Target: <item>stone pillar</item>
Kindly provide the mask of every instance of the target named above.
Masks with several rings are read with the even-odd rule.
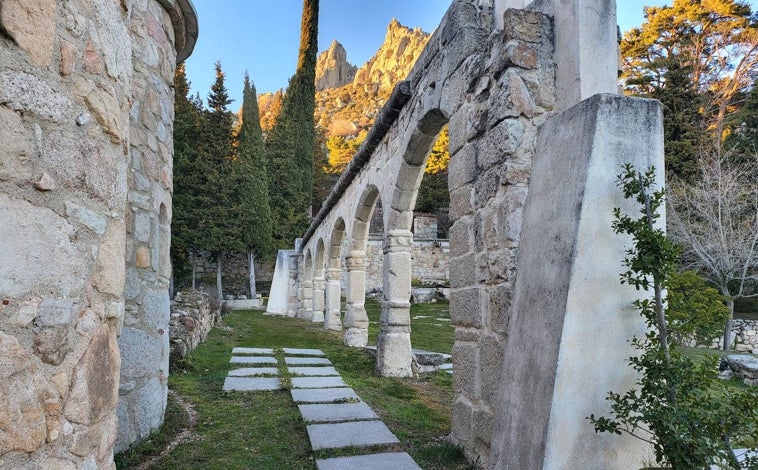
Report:
[[[323,270],[316,275],[313,281],[313,299],[312,303],[313,307],[313,312],[310,320],[315,323],[324,323],[324,311],[325,299],[324,295],[325,281],[323,277]]]
[[[325,312],[324,327],[325,329],[338,331],[342,330],[341,315],[341,270],[338,268],[327,268],[326,273],[325,304]]]
[[[413,234],[408,230],[391,230],[385,233],[384,244],[383,277],[383,297],[379,336],[377,342],[377,374],[381,376],[398,377],[412,377],[411,363],[412,359],[410,332],[411,259],[410,249],[412,244]]]
[[[368,341],[368,319],[365,307],[365,280],[366,274],[365,269],[366,251],[351,251],[346,258],[347,276],[347,289],[345,319],[344,318],[345,327],[344,344],[348,346],[357,347],[362,347],[367,345]]]
[[[303,258],[302,254],[297,254],[296,250],[288,257],[288,264],[289,268],[288,273],[288,283],[287,316],[292,318],[296,317],[302,303],[302,290],[299,282],[298,281],[298,267],[302,264]]]
[[[300,306],[298,312],[298,318],[311,320],[313,316],[313,281],[309,280],[304,280],[301,282],[300,295]]]

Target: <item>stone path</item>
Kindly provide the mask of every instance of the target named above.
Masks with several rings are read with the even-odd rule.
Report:
[[[272,349],[260,348],[233,348],[230,363],[248,366],[230,370],[223,386],[224,391],[255,391],[281,389],[280,370],[285,371],[292,384],[291,397],[297,405],[306,424],[306,428],[313,450],[396,445],[399,441],[374,412],[342,379],[339,373],[321,350],[311,349],[283,348],[284,358],[284,368],[275,367],[281,364]],[[317,470],[347,470],[359,468],[363,470],[421,470],[412,458],[405,452],[382,452],[358,456],[316,459]]]

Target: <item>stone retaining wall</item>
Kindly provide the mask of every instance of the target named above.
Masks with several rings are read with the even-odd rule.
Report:
[[[738,352],[750,352],[753,354],[758,354],[758,320],[754,320],[734,319],[732,327],[732,343],[731,347]],[[716,350],[721,349],[723,344],[723,335],[719,339],[715,340],[710,344],[709,349]]]
[[[198,291],[179,291],[171,303],[171,319],[169,323],[169,335],[172,360],[183,359],[189,351],[193,350],[200,344],[205,341],[209,332],[221,319],[221,308],[218,302],[210,298],[208,294]]]

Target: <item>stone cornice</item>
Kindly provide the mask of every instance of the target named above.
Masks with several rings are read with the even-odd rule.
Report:
[[[158,3],[169,13],[174,31],[174,40],[175,48],[177,53],[176,62],[180,63],[187,59],[191,54],[195,46],[199,31],[197,14],[192,2],[192,0],[158,0]]]

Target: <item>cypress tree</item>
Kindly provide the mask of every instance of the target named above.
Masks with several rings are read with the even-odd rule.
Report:
[[[257,256],[268,254],[271,248],[272,238],[272,223],[269,196],[269,185],[266,155],[260,122],[259,110],[255,87],[250,81],[246,72],[244,84],[243,102],[237,149],[235,184],[238,201],[238,221],[236,225],[237,235],[247,250],[249,273],[250,294],[252,299],[256,296],[254,262]]]
[[[189,267],[194,251],[198,245],[196,228],[199,223],[198,202],[198,186],[199,170],[197,166],[199,136],[201,123],[202,102],[189,95],[190,85],[187,80],[184,64],[180,64],[176,70],[174,81],[175,107],[174,134],[173,141],[174,145],[173,214],[171,228],[172,235],[171,254],[174,277],[183,277],[189,275]],[[192,287],[195,289],[194,264],[192,264]]]
[[[208,96],[208,108],[203,114],[201,137],[198,148],[198,167],[200,171],[198,186],[197,210],[201,216],[196,228],[198,236],[198,247],[213,254],[217,265],[217,287],[219,299],[223,298],[222,273],[222,259],[226,252],[241,252],[245,248],[235,235],[233,228],[234,221],[233,166],[232,129],[235,116],[228,110],[228,106],[232,101],[228,95],[221,66],[218,61],[215,65],[216,79]]]
[[[314,164],[314,147],[315,71],[317,47],[318,0],[304,0],[301,27],[301,39],[296,73],[291,79],[282,104],[282,110],[266,141],[269,158],[270,194],[275,223],[274,238],[277,247],[288,247],[298,235],[302,235],[308,224],[307,214],[312,199]]]

